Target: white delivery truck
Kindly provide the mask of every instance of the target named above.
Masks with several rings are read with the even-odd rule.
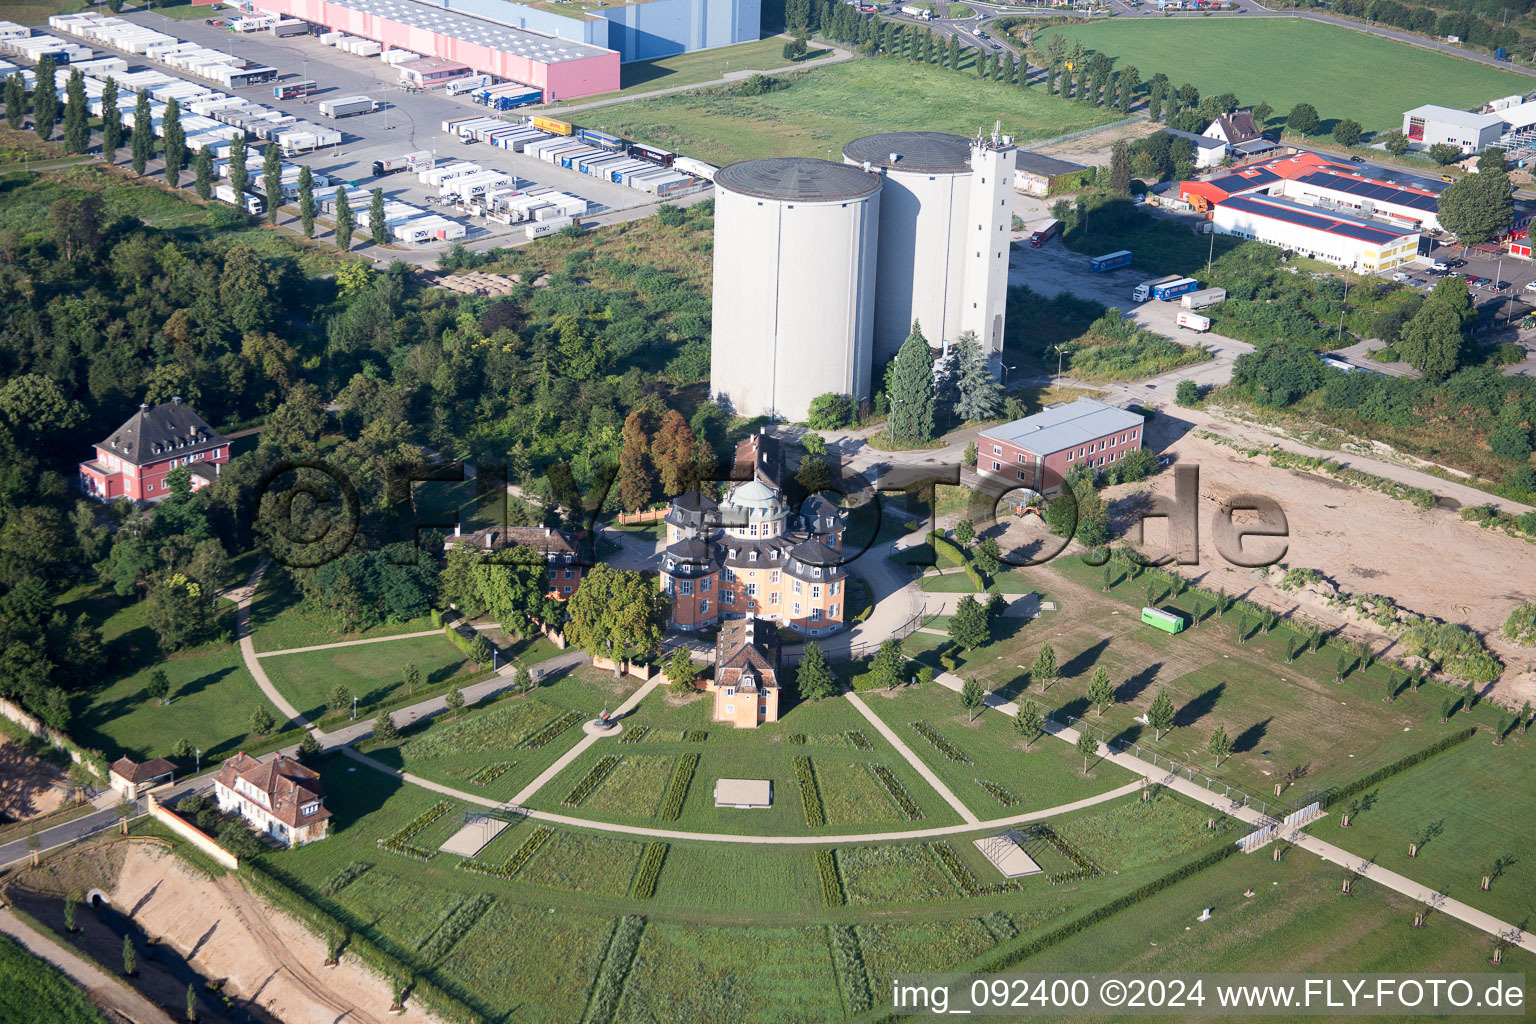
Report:
[[[263,200],[257,196],[242,192],[237,192],[231,185],[216,185],[214,193],[216,199],[244,210],[247,214],[259,215],[265,212],[265,206]]]
[[[1177,316],[1177,325],[1183,329],[1189,329],[1199,333],[1209,332],[1211,322],[1209,318],[1195,313],[1180,311]]]

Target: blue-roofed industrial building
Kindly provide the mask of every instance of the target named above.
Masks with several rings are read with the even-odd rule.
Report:
[[[1036,414],[983,430],[978,437],[977,473],[1018,490],[1013,497],[1025,497],[1026,490],[1046,495],[1059,489],[1063,479],[1074,465],[1085,465],[1095,469],[1110,465],[1143,446],[1143,415],[1083,397],[1072,402],[1051,406]]]
[[[1256,194],[1232,196],[1214,206],[1211,222],[1218,233],[1256,240],[1361,272],[1374,272],[1396,266],[1413,258],[1418,250],[1419,231],[1379,221],[1365,220],[1334,209],[1326,209],[1275,196]]]

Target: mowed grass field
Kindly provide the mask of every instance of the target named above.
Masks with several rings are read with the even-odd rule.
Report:
[[[1536,805],[1528,796],[1536,790],[1536,735],[1510,735],[1503,746],[1493,746],[1489,733],[1485,732],[1374,787],[1369,802],[1362,799],[1349,829],[1339,827],[1338,812],[1347,809],[1352,800],[1309,829],[1314,834],[1399,873],[1418,879],[1461,901],[1514,923],[1536,920],[1536,857],[1531,854],[1531,837],[1536,834]],[[1506,862],[1487,893],[1477,888],[1482,875],[1489,873],[1496,858]],[[1425,838],[1417,858],[1408,857],[1408,844]]]
[[[1328,131],[1331,119],[1354,118],[1369,132],[1402,127],[1402,112],[1425,102],[1468,109],[1493,97],[1526,92],[1530,80],[1525,76],[1348,29],[1299,19],[1166,19],[1130,15],[1091,25],[1067,26],[1051,30],[1118,59],[1117,66],[1135,65],[1144,82],[1160,71],[1177,85],[1192,83],[1205,95],[1233,92],[1244,107],[1267,101],[1281,118],[1298,102],[1314,104]],[[1043,49],[1046,32],[1041,32],[1034,44]]]
[[[431,636],[393,639],[384,642],[265,657],[261,663],[275,687],[311,721],[326,713],[326,700],[336,685],[343,685],[357,698],[361,708],[393,695],[406,693],[402,677],[408,664],[415,664],[421,672],[422,688],[429,687],[476,668],[445,636],[439,633]]]
[[[844,143],[875,132],[902,130],[940,131],[970,136],[1000,120],[1003,132],[1022,140],[1052,137],[1114,121],[1121,115],[1044,95],[1041,90],[979,81],[971,75],[886,59],[853,61],[815,69],[792,79],[791,87],[756,97],[732,95],[720,88],[583,111],[571,117],[583,125],[606,125],[606,131],[722,165],[742,160],[778,156],[816,157],[840,162]]]

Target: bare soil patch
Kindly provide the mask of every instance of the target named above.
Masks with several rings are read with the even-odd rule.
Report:
[[[68,801],[72,791],[65,775],[58,767],[34,755],[25,746],[6,736],[0,736],[0,821],[21,821],[55,810]]]

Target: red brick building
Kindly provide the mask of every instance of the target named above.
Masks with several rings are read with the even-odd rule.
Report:
[[[978,474],[1044,494],[1055,492],[1075,463],[1098,469],[1123,458],[1126,454],[1143,446],[1144,418],[1139,414],[1084,397],[1072,402],[1051,406],[1031,416],[986,429],[978,435]]]
[[[584,568],[581,553],[581,535],[545,527],[489,527],[463,535],[456,526],[454,535],[444,539],[445,550],[461,544],[471,544],[478,550],[488,555],[515,546],[528,548],[540,555],[547,564],[548,596],[563,600],[568,599],[580,584]]]
[[[840,548],[846,513],[823,497],[811,496],[796,514],[789,509],[778,482],[783,462],[777,439],[756,434],[737,448],[737,466],[752,466],[752,479],[735,485],[721,503],[695,490],[674,499],[666,517],[668,545],[661,557],[660,584],[672,602],[672,625],[688,631],[747,616],[774,621],[807,636],[820,636],[843,628],[847,577]]]
[[[178,398],[151,408],[145,404],[105,440],[95,445],[95,458],[79,465],[79,482],[84,493],[104,502],[123,497],[133,501],[157,501],[170,494],[165,475],[182,466],[190,469],[192,490],[198,490],[217,479],[221,465],[229,460],[229,443]]]

